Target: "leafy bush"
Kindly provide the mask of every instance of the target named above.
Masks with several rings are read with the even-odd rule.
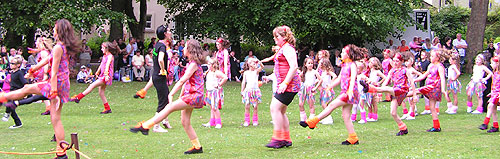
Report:
[[[452,6],[448,6],[442,8],[438,13],[436,9],[431,12],[431,30],[434,31],[436,36],[440,38],[443,43],[445,37],[449,37],[454,38],[457,33],[461,33],[464,40],[465,38],[469,18],[470,14],[470,9],[461,7]]]
[[[273,55],[272,49],[271,51],[272,46],[263,46],[247,43],[241,43],[241,48],[242,52],[240,57],[241,59],[239,60],[243,60],[248,54],[249,50],[252,50],[254,55],[259,59],[267,58],[268,57]]]
[[[101,45],[102,43],[107,41],[109,35],[105,35],[100,37],[98,36],[92,37],[88,39],[87,40],[87,46],[89,46],[92,51],[92,59],[99,59],[103,54],[101,50]]]

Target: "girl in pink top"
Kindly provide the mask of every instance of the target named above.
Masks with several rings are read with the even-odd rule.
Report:
[[[277,51],[274,55],[261,61],[263,63],[274,59],[274,73],[276,77],[278,85],[277,90],[271,101],[270,108],[274,129],[270,143],[265,146],[271,148],[280,148],[292,146],[289,130],[289,122],[286,113],[287,107],[292,101],[295,95],[299,92],[301,84],[300,83],[300,78],[297,71],[298,67],[297,58],[295,51],[295,41],[294,34],[288,26],[281,26],[274,28],[273,33],[275,44],[278,46],[272,49]]]
[[[230,44],[228,40],[221,38],[219,38],[216,43],[216,46],[218,50],[216,54],[216,59],[218,60],[219,64],[219,68],[223,73],[227,75],[230,80],[230,76],[231,77],[229,58],[229,54],[227,48],[229,48]]]
[[[436,50],[432,50],[430,55],[431,64],[429,64],[427,71],[418,77],[415,81],[417,82],[427,78],[425,82],[426,86],[420,88],[415,92],[418,94],[422,94],[428,98],[429,98],[429,103],[433,121],[433,127],[427,130],[429,132],[441,132],[440,124],[438,118],[437,111],[435,108],[437,102],[441,101],[442,93],[446,93],[444,70],[444,66],[440,62],[440,53],[442,52]]]
[[[392,69],[392,64],[391,66],[392,60],[392,59],[394,55],[393,51],[392,51],[389,49],[385,49],[383,52],[384,60],[382,62],[382,66],[383,72],[385,76],[388,76],[389,71]],[[389,93],[385,93],[385,101],[390,101],[390,95]]]
[[[354,104],[358,103],[359,95],[357,89],[356,74],[357,76],[357,65],[352,61],[356,61],[362,59],[368,51],[368,50],[364,48],[360,48],[352,44],[349,44],[343,48],[341,55],[342,61],[342,69],[339,76],[337,77],[327,89],[330,89],[340,84],[341,88],[340,95],[325,108],[321,113],[314,117],[305,121],[306,122],[300,122],[299,124],[304,127],[309,127],[310,129],[314,129],[319,121],[324,118],[328,115],[335,109],[342,106],[342,115],[346,128],[349,132],[349,136],[347,140],[341,143],[344,145],[359,144],[358,138],[354,130],[353,125],[350,119],[351,110],[353,105]]]
[[[491,67],[493,68],[493,72],[491,89],[490,98],[488,106],[487,114],[482,125],[479,126],[479,129],[484,130],[486,130],[490,121],[490,117],[494,118],[493,119],[493,127],[489,130],[487,131],[488,133],[497,132],[499,131],[498,117],[497,114],[497,106],[500,105],[500,57],[496,56],[492,58],[491,59]]]
[[[181,111],[181,117],[182,125],[193,145],[188,151],[183,153],[186,154],[203,153],[203,150],[196,134],[196,133],[191,125],[191,116],[194,109],[202,108],[205,104],[203,98],[204,84],[203,71],[200,65],[206,63],[206,57],[198,41],[194,40],[189,40],[186,44],[184,51],[185,55],[188,57],[190,62],[187,65],[185,73],[172,89],[168,96],[169,104],[152,118],[145,122],[141,122],[135,127],[130,129],[131,132],[136,133],[140,131],[143,135],[148,135],[149,131],[155,124],[160,122],[174,111]],[[172,102],[173,95],[180,90],[181,91],[180,98]]]
[[[405,61],[403,57],[400,53],[396,53],[393,59],[393,64],[394,68],[389,71],[388,75],[385,79],[381,87],[370,86],[364,81],[359,82],[363,85],[365,92],[369,92],[373,93],[380,92],[386,92],[391,94],[391,112],[390,110],[391,115],[398,125],[399,131],[395,136],[407,135],[408,131],[406,124],[402,121],[397,113],[397,109],[403,102],[407,95],[411,95],[415,98],[417,97],[413,94],[409,94],[410,87],[412,91],[416,89],[413,81],[413,77],[410,71],[408,71],[406,67],[402,66]],[[391,80],[393,83],[393,87],[388,87],[388,85]]]
[[[86,90],[81,93],[78,94],[71,97],[70,101],[75,101],[73,102],[79,103],[80,100],[91,92],[94,88],[99,87],[99,95],[102,101],[104,106],[104,110],[99,113],[103,114],[107,114],[112,112],[105,96],[105,92],[107,85],[111,85],[112,84],[113,76],[113,67],[114,59],[113,55],[118,53],[120,51],[119,50],[118,46],[110,42],[104,42],[101,46],[101,50],[103,51],[104,55],[102,59],[102,61],[99,67],[96,72],[96,75],[99,75],[97,80],[92,83]]]
[[[54,130],[57,145],[56,150],[58,151],[56,154],[58,158],[67,158],[66,153],[61,146],[60,142],[64,142],[64,128],[61,119],[62,104],[68,102],[69,98],[70,83],[69,78],[69,71],[68,67],[69,61],[69,54],[74,54],[80,51],[79,42],[75,36],[73,28],[70,22],[65,19],[60,19],[55,22],[55,25],[53,35],[56,38],[57,44],[52,50],[51,55],[43,59],[36,65],[31,67],[28,71],[27,77],[32,77],[33,73],[44,66],[49,63],[51,67],[49,71],[50,76],[49,80],[32,84],[27,84],[21,89],[7,93],[0,93],[0,103],[6,102],[8,100],[14,100],[23,98],[28,95],[33,94],[42,95],[49,99],[51,103],[51,122]]]

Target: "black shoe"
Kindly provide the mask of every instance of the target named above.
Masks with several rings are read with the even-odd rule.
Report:
[[[291,141],[287,141],[285,140],[284,142],[286,147],[288,147],[292,146],[292,142]]]
[[[56,142],[55,133],[50,141],[51,142]]]
[[[390,102],[390,100],[384,100],[381,102]]]
[[[189,150],[184,152],[184,154],[192,154],[203,153],[203,150],[201,146],[199,149],[196,149],[193,145],[193,147],[189,149]]]
[[[368,82],[367,84],[365,80],[360,80],[360,83],[363,87],[363,92],[366,93],[369,91],[369,87]]]
[[[146,129],[142,127],[142,123],[139,123],[136,127],[130,128],[130,130],[128,131],[135,133],[139,132],[139,131],[144,135],[148,135],[149,131],[149,129]]]
[[[441,130],[441,128],[437,128],[437,129],[433,127],[429,129],[428,128],[427,132],[440,132]]]
[[[137,98],[141,97],[140,96],[136,94],[132,97]]]
[[[40,114],[43,115],[50,115],[50,110],[48,110],[42,113]]]
[[[305,128],[309,126],[308,125],[305,121],[301,121],[300,120],[299,125]]]
[[[107,114],[112,113],[111,109],[107,110],[105,110],[99,113],[102,114]]]
[[[358,145],[359,143],[359,141],[357,141],[353,144],[352,144],[348,141],[347,140],[343,142],[340,144],[345,145]]]
[[[65,154],[61,156],[57,155],[56,156],[54,159],[68,159],[67,155]]]
[[[408,130],[407,129],[405,130],[401,130],[395,135],[398,136],[402,136],[408,134]]]
[[[271,139],[270,143],[269,143],[266,145],[265,146],[269,148],[272,148],[277,149],[282,148],[286,146],[286,143],[284,142],[287,142],[283,140],[279,140]]]
[[[492,127],[491,129],[486,132],[488,133],[499,132],[499,128]]]
[[[488,125],[484,124],[482,124],[478,127],[480,130],[484,130],[488,129]]]

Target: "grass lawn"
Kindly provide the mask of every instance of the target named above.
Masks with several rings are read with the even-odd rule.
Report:
[[[104,108],[96,90],[83,99],[79,104],[72,103],[64,104],[62,119],[66,133],[66,140],[70,141],[70,134],[74,132],[79,134],[81,151],[93,158],[260,158],[417,158],[497,158],[500,154],[498,146],[500,142],[500,133],[489,134],[476,128],[482,123],[485,115],[474,115],[466,113],[466,102],[465,87],[471,75],[462,75],[461,79],[463,87],[462,92],[459,96],[459,114],[451,115],[444,113],[447,104],[442,102],[440,119],[443,132],[437,133],[429,133],[424,131],[432,126],[431,115],[421,115],[412,121],[403,121],[408,125],[409,135],[396,137],[398,129],[389,112],[389,103],[379,103],[379,121],[365,124],[353,123],[360,140],[360,145],[349,146],[339,145],[348,135],[341,118],[341,109],[332,112],[335,123],[331,125],[320,125],[314,130],[303,128],[298,125],[299,120],[298,103],[296,98],[290,106],[287,113],[290,120],[291,134],[293,142],[292,147],[275,150],[264,147],[272,136],[272,126],[270,122],[269,105],[271,98],[271,84],[267,84],[261,87],[263,94],[263,102],[259,107],[260,125],[256,127],[251,126],[245,127],[241,126],[244,118],[244,106],[241,102],[240,91],[240,83],[230,82],[224,86],[225,92],[225,104],[222,110],[223,129],[204,128],[200,124],[208,122],[210,113],[206,107],[194,111],[191,122],[204,149],[204,153],[195,155],[183,155],[184,151],[192,146],[181,125],[179,112],[172,113],[169,118],[173,127],[168,133],[151,133],[147,136],[130,133],[127,128],[133,127],[137,122],[148,119],[154,115],[157,103],[155,89],[151,89],[145,99],[137,99],[131,98],[135,92],[144,86],[147,82],[136,82],[128,83],[114,82],[112,86],[107,88],[106,94],[113,113],[105,115],[98,114]],[[24,124],[22,128],[12,130],[7,128],[13,124],[12,118],[7,122],[0,122],[0,151],[25,152],[44,152],[53,150],[55,144],[50,142],[53,132],[49,116],[39,115],[45,109],[42,102],[19,107],[17,111]],[[0,154],[0,158],[49,158],[55,155],[33,156],[17,156]],[[71,96],[86,89],[87,85],[83,84],[72,83]],[[419,100],[418,107],[420,113],[424,107],[423,100]],[[69,150],[69,157],[74,158],[74,152]],[[317,114],[322,110],[321,106],[317,106]],[[402,116],[402,109],[398,110]]]

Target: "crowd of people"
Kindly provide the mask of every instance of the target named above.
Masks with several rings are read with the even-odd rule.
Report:
[[[144,135],[148,135],[150,131],[164,133],[171,127],[167,118],[173,111],[181,111],[181,119],[182,125],[193,146],[185,154],[203,153],[203,149],[196,133],[191,124],[192,111],[207,105],[210,109],[210,119],[205,127],[223,128],[221,110],[224,104],[224,84],[231,79],[241,82],[241,98],[244,108],[243,127],[259,125],[258,107],[262,100],[262,94],[272,94],[270,109],[273,126],[273,133],[270,141],[265,147],[278,149],[292,146],[287,109],[298,93],[299,101],[299,126],[315,129],[317,124],[333,124],[332,111],[338,108],[342,108],[342,118],[349,135],[342,145],[355,145],[360,143],[352,123],[356,121],[360,124],[378,121],[378,103],[383,101],[390,102],[390,114],[398,126],[397,136],[409,134],[408,127],[402,120],[415,120],[417,115],[431,114],[433,126],[427,132],[438,132],[442,131],[438,117],[441,98],[445,97],[447,104],[446,114],[456,114],[459,107],[456,94],[461,93],[462,85],[458,79],[461,74],[461,66],[467,45],[460,35],[452,42],[450,38],[446,38],[446,44],[440,44],[439,38],[421,40],[417,36],[407,47],[404,39],[399,46],[394,46],[390,40],[389,45],[383,52],[383,60],[371,55],[367,49],[350,44],[335,52],[333,60],[328,50],[310,51],[303,61],[302,68],[299,68],[295,37],[289,26],[277,26],[272,33],[275,44],[272,56],[259,60],[250,51],[241,64],[235,57],[228,40],[221,38],[216,40],[216,51],[210,51],[207,45],[202,45],[196,40],[180,41],[174,44],[171,31],[163,25],[157,28],[155,37],[147,48],[134,38],[130,38],[127,45],[120,39],[101,43],[102,58],[94,75],[88,57],[93,53],[84,45],[86,41],[79,42],[74,35],[72,26],[65,18],[55,22],[53,38],[37,37],[36,48],[28,48],[30,54],[27,62],[22,56],[22,49],[11,49],[8,53],[6,48],[2,47],[0,65],[1,69],[2,89],[0,101],[6,108],[4,122],[11,116],[16,124],[9,128],[20,128],[22,124],[15,111],[18,106],[44,100],[47,109],[42,115],[50,115],[58,150],[63,150],[64,131],[60,117],[63,103],[70,102],[78,103],[94,89],[98,88],[104,109],[101,114],[113,113],[105,95],[106,88],[112,84],[113,80],[130,81],[148,81],[144,88],[135,93],[134,98],[144,98],[148,90],[154,86],[157,93],[158,106],[154,116],[129,130],[134,133],[140,132]],[[498,121],[496,113],[500,97],[500,51],[490,44],[487,54],[479,54],[475,59],[474,72],[470,81],[467,85],[467,113],[480,114],[487,112],[485,119],[478,129],[487,130],[491,117],[494,125],[487,132],[498,132]],[[91,83],[86,90],[70,97],[69,92],[70,57],[80,52],[81,67],[77,77],[77,83]],[[266,75],[262,73],[265,62],[274,61],[273,73]],[[417,114],[417,104],[421,94],[425,102],[424,111]],[[272,82],[272,92],[261,92],[260,88],[263,83]],[[315,111],[316,95],[319,91],[319,102],[323,109],[319,114]],[[57,158],[67,158],[65,151],[58,151]],[[477,107],[473,110],[472,98],[477,95]],[[403,110],[403,116],[398,116],[399,105]],[[180,97],[174,101],[173,96],[180,91]],[[334,88],[340,85],[340,92],[335,92]],[[482,100],[484,95],[489,96],[489,100]],[[489,106],[484,111],[483,101]],[[304,107],[307,102],[309,115]],[[147,49],[145,58],[142,51]]]

